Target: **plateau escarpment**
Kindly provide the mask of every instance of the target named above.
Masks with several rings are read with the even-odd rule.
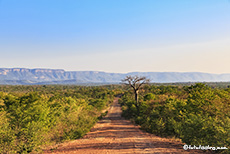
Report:
[[[230,82],[230,74],[215,74],[195,72],[187,72],[183,73],[175,72],[142,72],[120,73],[110,73],[94,71],[66,71],[62,69],[38,69],[16,68],[0,68],[0,84],[58,84],[70,84],[93,83],[120,83],[121,79],[128,75],[134,75],[145,76],[151,80],[151,82],[163,83],[176,82]]]

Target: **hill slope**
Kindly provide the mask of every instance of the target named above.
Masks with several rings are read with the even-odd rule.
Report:
[[[94,83],[119,83],[125,76],[130,75],[134,75],[145,76],[151,79],[151,82],[160,82],[158,83],[167,82],[223,82],[230,82],[230,74],[214,74],[194,72],[181,73],[175,72],[133,72],[124,74],[120,73],[111,73],[92,71],[67,71],[60,69],[37,69],[15,68],[0,68],[0,84],[13,84],[11,85],[20,84],[71,84]]]

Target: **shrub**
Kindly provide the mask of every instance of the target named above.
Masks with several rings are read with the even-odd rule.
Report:
[[[153,89],[156,93],[155,101],[153,98],[154,94],[151,95],[147,89],[144,95],[144,100],[140,100],[140,111],[138,114],[132,105],[134,104],[128,98],[128,93],[125,93],[127,96],[123,96],[121,103],[123,106],[123,115],[129,118],[134,118],[135,122],[141,125],[141,128],[147,131],[158,135],[165,136],[172,136],[181,138],[183,142],[187,144],[194,145],[206,145],[223,147],[224,146],[229,148],[230,144],[230,95],[229,91],[225,89],[221,89],[211,88],[203,84],[199,83],[188,87],[177,88],[173,87],[160,86],[160,87],[153,86],[153,88],[149,87],[147,88],[153,91]],[[219,152],[228,153],[230,150],[224,150],[222,151],[216,151]]]
[[[31,86],[25,87],[24,91],[22,91],[23,87],[19,86],[12,87],[8,90],[16,91],[17,92],[5,93],[0,92],[0,153],[29,153],[33,151],[38,152],[43,145],[50,144],[54,144],[66,140],[70,140],[79,138],[86,134],[97,121],[99,116],[101,115],[101,110],[113,99],[112,92],[110,93],[106,88],[100,87],[80,87],[72,86],[74,87],[54,86],[39,86],[35,87]],[[37,92],[30,92],[35,91]]]

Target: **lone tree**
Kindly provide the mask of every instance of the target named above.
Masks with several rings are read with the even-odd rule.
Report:
[[[135,101],[136,101],[135,105],[139,111],[139,109],[138,94],[141,87],[143,87],[141,86],[150,82],[150,80],[145,77],[140,77],[136,75],[137,76],[126,76],[126,78],[122,80],[123,83],[130,86],[131,88],[132,86],[135,96]]]

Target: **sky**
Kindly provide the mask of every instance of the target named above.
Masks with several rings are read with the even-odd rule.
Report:
[[[0,0],[0,68],[42,68],[63,69],[67,71],[99,71],[124,73],[129,72],[188,72],[225,73],[230,73],[230,0],[112,0]]]

